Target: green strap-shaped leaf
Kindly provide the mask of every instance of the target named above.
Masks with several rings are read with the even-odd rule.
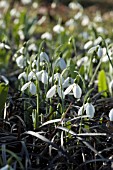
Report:
[[[107,86],[107,82],[106,75],[104,70],[101,70],[98,75],[98,92],[103,92],[103,96],[107,97],[107,93],[105,92],[102,91],[107,91],[108,87]]]
[[[0,118],[2,118],[3,114],[2,116],[2,111],[4,107],[7,97],[8,91],[8,85],[3,84],[5,83],[0,83]]]

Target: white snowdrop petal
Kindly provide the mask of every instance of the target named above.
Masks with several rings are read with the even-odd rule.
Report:
[[[78,112],[78,116],[82,115],[84,110],[83,106],[79,108]]]
[[[41,79],[42,83],[47,84],[48,84],[48,74],[44,69],[41,77]]]
[[[31,83],[32,82],[28,82],[26,83],[22,86],[21,91],[23,91],[27,89]]]
[[[34,83],[32,81],[30,84],[30,88],[29,89],[31,94],[34,95],[36,94],[36,87]]]
[[[41,81],[41,77],[42,77],[43,70],[39,71],[36,73],[36,75],[39,81]]]
[[[64,59],[62,58],[60,58],[57,64],[61,69],[62,70],[64,70],[66,67],[66,63]]]
[[[87,103],[86,109],[86,113],[89,118],[93,118],[94,117],[95,109],[93,105],[91,103]]]
[[[18,79],[25,78],[23,79],[27,80],[27,74],[24,72],[22,73],[18,76]]]
[[[49,58],[47,54],[45,52],[41,52],[40,55],[40,62],[45,61],[49,62]]]
[[[74,84],[70,85],[64,92],[64,95],[66,95],[70,93],[73,88]]]
[[[16,57],[16,62],[18,66],[18,67],[23,68],[24,66],[24,58],[22,54],[21,57],[20,55],[17,59]]]
[[[53,86],[49,89],[49,90],[46,95],[46,98],[50,98],[54,96],[55,95],[57,86],[55,85]]]
[[[91,41],[86,42],[84,46],[85,51],[86,50],[92,47],[93,43],[93,41],[89,40]]]
[[[69,86],[69,85],[74,83],[74,81],[71,77],[67,77],[64,81],[62,85],[63,88],[65,88]]]
[[[82,91],[79,85],[77,84],[75,84],[73,88],[73,93],[75,98],[80,98],[82,94]]]
[[[53,40],[52,39],[52,34],[48,32],[45,32],[45,33],[41,35],[41,39]]]
[[[109,117],[110,121],[113,121],[113,108],[112,108],[109,113]]]
[[[64,99],[65,97],[63,90],[62,91],[60,87],[57,87],[57,90],[59,97]]]
[[[35,75],[33,71],[31,71],[28,75],[28,81],[30,81],[33,77]]]
[[[103,49],[99,46],[97,53],[98,56],[101,57],[103,56]]]
[[[55,25],[53,28],[53,31],[57,33],[58,34],[59,34],[64,31],[64,27],[58,24],[59,25]]]

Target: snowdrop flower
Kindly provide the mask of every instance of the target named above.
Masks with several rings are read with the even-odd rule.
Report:
[[[59,34],[64,31],[64,27],[59,24],[58,24],[53,27],[53,31],[58,34]]]
[[[41,35],[41,39],[52,40],[52,34],[48,32],[45,32],[45,33]]]
[[[10,15],[13,17],[19,17],[20,16],[20,12],[16,11],[18,10],[14,8],[10,10]]]
[[[29,71],[31,72],[28,74],[28,81],[33,80],[31,79],[36,79],[36,76],[34,72],[33,71]]]
[[[109,113],[109,117],[110,121],[113,121],[113,108],[112,108]]]
[[[94,46],[95,46],[99,45],[102,41],[102,37],[100,35],[98,38],[94,40]]]
[[[62,85],[63,88],[65,88],[74,83],[74,79],[70,78],[72,77],[67,77],[64,81]]]
[[[36,87],[34,83],[30,81],[26,83],[22,86],[21,91],[25,91],[29,86],[29,90],[32,95],[35,95],[36,93]]]
[[[62,88],[58,85],[53,85],[55,86],[52,86],[48,92],[47,91],[46,98],[50,98],[54,96],[56,93],[57,92],[59,96],[59,97],[64,99],[65,97],[63,90],[60,89]]]
[[[88,56],[87,56],[80,58],[77,62],[77,66],[79,67],[81,65],[88,62]]]
[[[103,50],[101,46],[98,47],[97,55],[100,57],[104,56],[103,55]]]
[[[83,10],[83,8],[79,3],[75,2],[70,2],[68,6],[69,6],[70,9],[75,10]]]
[[[81,107],[80,108],[78,111],[78,114],[79,116],[83,114],[84,111],[86,111],[86,115],[90,118],[93,118],[94,117],[95,109],[93,105],[91,104],[93,103],[87,103]]]
[[[31,0],[21,0],[22,4],[25,5],[29,4],[33,1]]]
[[[93,43],[93,41],[89,40],[91,41],[86,42],[84,46],[85,51],[86,50],[92,47]]]
[[[7,50],[11,49],[10,46],[2,42],[1,44],[0,42],[0,49],[9,49]]]
[[[5,83],[5,85],[8,85],[9,83],[9,81],[5,76],[1,75],[0,77],[2,78]]]
[[[56,66],[58,66],[62,69],[60,70],[64,70],[66,68],[66,64],[65,60],[61,57],[60,57],[57,62]]]
[[[38,68],[38,61],[37,60],[33,60],[32,64],[32,68],[36,68],[34,67]]]
[[[42,16],[38,21],[37,23],[38,25],[42,25],[46,20],[47,17],[46,16]]]
[[[88,50],[88,54],[93,54],[94,50],[95,52],[99,46],[98,44],[97,46],[95,46],[91,48]]]
[[[20,38],[20,40],[24,40],[25,38],[24,32],[22,30],[18,30],[18,34]]]
[[[79,12],[76,14],[75,13],[74,19],[77,20],[81,18],[83,14],[82,13],[81,11]]]
[[[85,107],[86,113],[86,114],[89,118],[93,118],[94,117],[95,109],[93,105],[91,104],[93,103],[86,103],[86,109]]]
[[[19,74],[18,79],[24,78],[25,82],[27,80],[27,76],[26,72],[21,72],[23,73]]]
[[[40,81],[44,84],[48,84],[48,72],[47,74],[46,70],[42,70],[38,72],[37,71],[36,75],[39,81]]]
[[[28,51],[32,51],[36,52],[37,50],[37,48],[35,44],[33,43],[28,46]]]
[[[81,106],[78,111],[78,116],[82,115],[83,113],[86,109],[86,104],[82,106]]]
[[[40,55],[40,62],[47,61],[45,62],[49,62],[49,58],[47,54],[45,52],[41,52]]]
[[[60,73],[56,73],[52,76],[54,77],[50,77],[49,82],[52,83],[52,78],[54,81],[57,80],[59,85],[63,83],[64,82],[64,78],[62,77]]]
[[[16,60],[17,66],[21,68],[24,68],[25,64],[25,60],[23,55],[22,55],[16,58]]]
[[[109,84],[109,90],[111,94],[113,91],[113,79]]]
[[[41,78],[42,83],[44,84],[48,84],[48,74],[45,69],[44,71],[43,69],[42,73]]]
[[[71,84],[64,92],[64,95],[66,95],[70,93],[72,90],[73,92],[74,97],[79,99],[81,97],[82,93],[82,91],[79,85],[75,83]]]
[[[68,19],[70,20],[66,21],[65,26],[69,27],[70,26],[75,26],[76,24],[74,20],[75,19]]]
[[[90,21],[88,16],[86,15],[84,15],[82,19],[81,25],[83,26],[87,26],[88,25]]]

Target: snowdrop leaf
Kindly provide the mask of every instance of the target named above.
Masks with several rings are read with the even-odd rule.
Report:
[[[106,91],[108,88],[107,89],[107,84],[106,75],[104,70],[101,70],[98,75],[98,92],[104,92],[103,93],[103,96],[107,97],[107,93],[102,91]]]
[[[52,86],[50,90],[47,92],[46,97],[46,98],[50,98],[54,96],[55,95],[57,86],[55,85],[53,86]]]

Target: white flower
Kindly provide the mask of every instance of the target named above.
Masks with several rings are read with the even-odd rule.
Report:
[[[25,78],[23,79],[27,80],[27,76],[26,72],[22,72],[18,77],[18,79]]]
[[[69,6],[70,9],[75,10],[83,10],[83,7],[77,2],[70,2],[68,6]]]
[[[23,91],[27,89],[29,86],[29,90],[32,95],[35,95],[36,93],[36,87],[34,83],[30,81],[26,83],[22,86],[21,91]]]
[[[48,72],[47,74],[46,70],[43,70],[41,77],[41,79],[42,83],[47,84],[48,84]]]
[[[87,104],[85,110],[86,110],[86,114],[89,118],[93,118],[94,116],[95,110],[94,106],[90,103],[85,103]]]
[[[44,61],[49,62],[49,58],[47,54],[45,52],[41,52],[40,55],[40,62]]]
[[[75,26],[76,25],[76,21],[75,23],[74,19],[68,19],[70,20],[66,21],[65,26],[68,26],[66,27],[71,26]]]
[[[41,35],[41,39],[52,40],[52,34],[48,32],[45,32],[45,33]]]
[[[25,5],[26,5],[32,2],[32,0],[21,0],[22,4]]]
[[[71,84],[64,92],[64,95],[66,95],[70,93],[72,90],[73,92],[73,94],[75,98],[80,98],[82,94],[82,91],[79,85],[75,83]]]
[[[30,81],[32,79],[37,79],[34,77],[36,77],[34,72],[33,71],[30,71],[29,75],[28,73],[28,81]]]
[[[113,91],[113,79],[109,84],[109,89],[112,94]]]
[[[65,88],[74,83],[74,81],[71,77],[67,77],[64,81],[62,85],[63,88]]]
[[[56,65],[60,67],[62,71],[63,70],[66,68],[66,63],[64,59],[60,57],[59,60],[58,60]]]
[[[52,78],[55,82],[56,79],[58,81],[58,85],[61,85],[64,81],[64,79],[60,73],[56,73],[52,76],[54,77],[50,77],[49,82],[52,83]]]
[[[97,52],[97,55],[100,57],[104,56],[103,55],[103,50],[100,45]]]
[[[64,31],[64,27],[58,24],[59,25],[55,25],[53,28],[53,31],[57,33],[58,34],[59,34]]]
[[[24,65],[25,60],[23,55],[22,55],[16,58],[16,60],[17,66],[21,68],[24,68],[25,64]]]
[[[47,92],[46,97],[46,98],[50,98],[54,96],[56,92],[57,85],[53,85],[55,86],[52,86],[50,90]]]
[[[35,44],[33,43],[28,46],[28,51],[32,51],[36,52],[37,50],[37,48]]]
[[[110,121],[113,121],[113,108],[112,108],[109,113],[109,117]]]
[[[96,40],[95,38],[94,44],[95,46],[99,45],[102,41],[102,37],[100,35]]]
[[[88,16],[87,15],[83,15],[83,16],[81,24],[83,26],[87,26],[88,25],[90,21]]]
[[[85,51],[86,50],[92,47],[93,43],[93,41],[89,40],[91,41],[86,42],[84,46]]]
[[[77,65],[78,67],[82,65],[83,64],[88,62],[88,56],[86,56],[81,58],[77,61]]]
[[[81,11],[79,12],[76,14],[75,13],[74,19],[77,20],[81,18],[83,14],[82,13]]]
[[[42,70],[38,72],[37,71],[36,75],[38,79],[38,80],[45,84],[48,84],[48,72],[47,74],[46,70]]]
[[[0,49],[4,49],[4,48],[9,50],[10,48],[11,50],[10,46],[2,42],[1,44],[0,42]]]
[[[88,54],[92,54],[95,50],[96,51],[99,46],[99,45],[95,46],[94,46],[88,50]]]
[[[46,98],[50,98],[54,96],[56,93],[57,92],[59,96],[59,97],[64,99],[65,97],[63,90],[61,90],[61,87],[57,85],[53,85],[55,86],[52,86],[48,92],[47,91]]]

